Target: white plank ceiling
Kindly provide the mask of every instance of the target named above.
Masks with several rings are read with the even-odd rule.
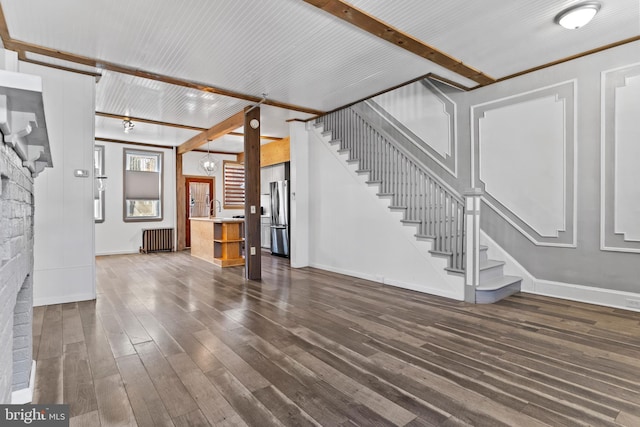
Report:
[[[138,0],[134,1],[56,0],[0,0],[11,38],[25,42],[123,66],[233,91],[260,98],[266,92],[268,99],[317,110],[328,111],[431,72],[468,86],[475,86],[474,82],[378,38],[300,0]],[[463,0],[350,0],[351,4],[495,78],[499,78],[640,34],[640,2],[636,0],[602,0],[602,9],[591,24],[577,31],[565,30],[552,22],[557,13],[576,2],[572,0],[485,0],[478,2]],[[142,78],[80,65],[35,54],[26,54],[29,59],[102,74],[96,85],[96,111],[171,123],[207,128],[240,111],[251,102]],[[166,145],[179,145],[198,132],[166,126],[137,123],[133,132],[124,135],[120,119],[96,117],[96,133],[98,137]],[[284,137],[288,134],[287,118],[308,119],[312,115],[275,107],[262,106],[262,131],[264,135]],[[219,147],[238,147],[231,137]]]

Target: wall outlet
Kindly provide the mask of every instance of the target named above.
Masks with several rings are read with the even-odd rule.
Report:
[[[254,247],[250,247],[250,254],[252,255],[256,255],[256,248]]]
[[[250,207],[250,212],[251,214],[255,214],[256,212],[256,206],[252,205]]]
[[[626,306],[630,308],[633,308],[640,309],[640,300],[632,299],[626,299]]]

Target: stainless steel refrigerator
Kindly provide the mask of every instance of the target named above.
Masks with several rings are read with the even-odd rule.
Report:
[[[272,254],[287,257],[289,257],[289,181],[283,181],[270,182],[271,228],[271,248]]]

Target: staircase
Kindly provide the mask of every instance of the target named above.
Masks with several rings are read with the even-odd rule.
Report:
[[[355,107],[351,107],[328,114],[316,119],[315,129],[329,139],[329,143],[337,148],[337,152],[348,155],[347,162],[357,164],[357,173],[368,176],[367,183],[377,185],[379,189],[378,197],[391,199],[389,209],[403,213],[402,223],[417,226],[416,239],[432,241],[431,255],[448,259],[447,271],[452,274],[465,275],[467,256],[465,245],[465,201],[462,196],[418,161],[407,148],[383,134],[360,115]],[[479,246],[479,281],[475,289],[475,303],[492,303],[520,291],[521,277],[503,275],[505,262],[489,259],[487,246]]]

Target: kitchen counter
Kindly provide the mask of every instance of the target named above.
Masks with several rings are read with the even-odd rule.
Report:
[[[221,267],[241,266],[245,264],[245,260],[242,254],[242,250],[244,242],[243,233],[244,218],[200,217],[194,217],[189,220],[191,220],[191,255],[215,264]]]

